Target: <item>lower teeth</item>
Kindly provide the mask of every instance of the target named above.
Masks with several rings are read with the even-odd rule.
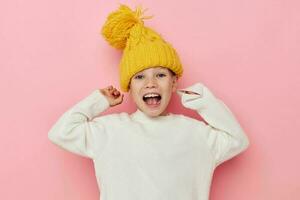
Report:
[[[161,101],[157,99],[159,98],[148,98],[150,99],[146,99],[146,104],[151,105],[158,105],[160,102]]]

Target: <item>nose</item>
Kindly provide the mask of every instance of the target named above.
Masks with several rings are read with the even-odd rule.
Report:
[[[157,86],[156,80],[153,78],[149,78],[148,80],[147,78],[146,85],[145,83],[146,88],[156,88]]]

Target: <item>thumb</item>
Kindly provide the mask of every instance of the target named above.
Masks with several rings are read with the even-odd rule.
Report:
[[[123,94],[119,95],[119,97],[117,99],[117,100],[121,100],[122,101],[124,97],[124,94]]]

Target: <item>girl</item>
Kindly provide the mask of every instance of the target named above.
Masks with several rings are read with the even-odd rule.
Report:
[[[100,200],[208,200],[213,173],[217,166],[244,151],[249,145],[249,141],[245,133],[229,108],[208,89],[204,84],[199,82],[181,90],[177,89],[177,82],[183,71],[179,58],[174,48],[152,29],[145,27],[142,20],[140,7],[134,11],[122,4],[119,9],[109,15],[102,31],[103,36],[113,46],[124,50],[120,66],[120,81],[122,90],[129,93],[137,108],[135,112],[130,114],[125,112],[104,115],[100,114],[107,109],[122,103],[124,95],[114,87],[110,86],[100,89],[96,89],[62,115],[49,131],[48,136],[53,143],[66,150],[93,160],[97,182],[101,191]],[[183,106],[196,111],[207,123],[179,114],[168,113],[166,109],[174,92],[179,95]]]

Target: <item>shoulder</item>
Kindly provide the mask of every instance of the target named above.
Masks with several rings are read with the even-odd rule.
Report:
[[[111,123],[117,125],[116,122],[120,123],[123,122],[128,122],[130,120],[130,116],[129,113],[125,112],[122,112],[118,113],[113,113],[104,115],[100,115],[100,116],[94,118],[95,123],[96,122]]]

